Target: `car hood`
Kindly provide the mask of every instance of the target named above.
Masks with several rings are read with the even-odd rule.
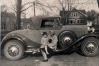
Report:
[[[7,33],[3,39],[4,41],[5,38],[14,34],[26,35],[27,32],[31,30],[27,29],[23,29],[25,30],[16,30],[8,33],[8,35]]]

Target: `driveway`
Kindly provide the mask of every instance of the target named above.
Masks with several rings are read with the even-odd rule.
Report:
[[[99,66],[99,55],[95,57],[86,57],[76,53],[69,54],[63,53],[60,53],[56,54],[50,58],[48,62],[42,62],[43,57],[42,56],[41,54],[29,55],[28,57],[24,57],[23,59],[16,61],[11,61],[7,60],[4,56],[1,56],[0,65],[1,66]]]

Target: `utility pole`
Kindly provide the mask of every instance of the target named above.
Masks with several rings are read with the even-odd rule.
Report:
[[[99,9],[99,0],[97,0],[98,6]]]
[[[71,0],[68,0],[68,11],[72,10],[71,9]]]
[[[68,1],[68,12],[69,10],[69,0]]]
[[[22,0],[17,0],[17,6],[16,4],[17,8],[17,18],[16,20],[17,24],[17,29],[21,29],[21,8]]]
[[[33,2],[34,8],[34,16],[36,16],[35,11],[35,2]]]

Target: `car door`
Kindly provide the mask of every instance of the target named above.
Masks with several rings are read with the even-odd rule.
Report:
[[[56,35],[57,35],[62,31],[60,31],[62,27],[62,26],[59,25],[59,23],[56,18],[50,18],[52,19],[48,18],[47,19],[43,19],[41,20],[40,29],[39,30],[42,35],[43,32],[47,32],[49,35],[49,31],[53,30],[53,32],[54,30]]]

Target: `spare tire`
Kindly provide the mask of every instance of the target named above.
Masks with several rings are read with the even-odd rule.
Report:
[[[77,38],[78,37],[74,34],[76,33],[70,32],[64,32],[60,34],[59,37],[59,45],[61,49],[64,49],[74,42]]]

